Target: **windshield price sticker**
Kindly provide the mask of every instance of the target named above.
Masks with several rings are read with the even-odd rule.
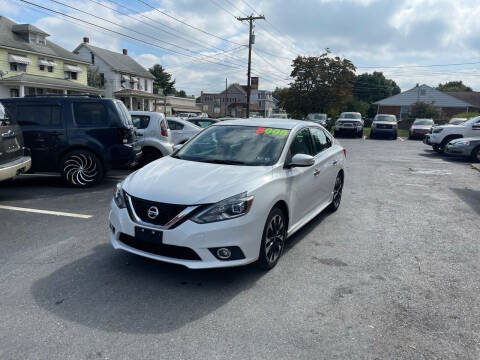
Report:
[[[287,136],[289,132],[289,131],[285,129],[271,128],[260,127],[256,129],[256,133],[259,134],[264,134],[276,136]]]

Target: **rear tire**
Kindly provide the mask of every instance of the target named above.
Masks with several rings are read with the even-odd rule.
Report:
[[[372,130],[370,133],[370,137],[369,135],[370,139],[374,139],[375,138],[375,134]]]
[[[97,184],[102,181],[104,174],[104,168],[102,163],[96,155],[89,151],[85,150],[75,150],[66,154],[61,161],[61,175],[66,182],[72,186],[77,187],[89,187]]]
[[[393,140],[396,140],[398,137],[398,133],[394,133],[393,136]]]
[[[329,209],[332,213],[333,212],[337,211],[340,205],[342,196],[343,186],[344,181],[343,176],[340,172],[337,176],[334,187],[333,194],[333,198],[331,204],[329,205]]]
[[[276,265],[283,252],[287,235],[287,226],[286,216],[280,208],[274,207],[269,214],[263,231],[258,262],[257,263],[259,267],[265,270],[270,270]]]
[[[474,163],[480,163],[480,147],[477,147],[472,151],[471,160]]]

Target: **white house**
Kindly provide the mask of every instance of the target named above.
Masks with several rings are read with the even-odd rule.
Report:
[[[153,83],[154,77],[148,70],[143,67],[128,55],[127,49],[123,49],[123,54],[97,47],[89,44],[89,38],[84,36],[83,41],[73,52],[86,61],[90,63],[89,67],[92,69],[97,69],[102,79],[103,85],[105,89],[105,96],[119,99],[123,101],[129,110],[153,110],[155,107],[155,103],[163,102],[164,96],[153,93]]]

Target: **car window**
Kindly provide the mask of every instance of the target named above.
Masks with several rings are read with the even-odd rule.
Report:
[[[212,123],[213,122],[202,120],[195,120],[190,122],[194,123],[193,124],[198,126],[202,128],[205,128],[211,125]]]
[[[145,129],[148,127],[150,120],[150,116],[146,115],[136,115],[132,114],[131,116],[133,124],[137,129]]]
[[[102,103],[86,102],[78,102],[73,104],[74,110],[74,114],[77,125],[89,127],[90,126],[105,126],[107,123],[107,119],[105,107]]]
[[[22,126],[34,126],[53,127],[57,127],[61,126],[61,107],[57,105],[41,104],[22,104],[17,106],[17,122]]]
[[[15,123],[12,117],[8,108],[8,104],[7,106],[4,106],[1,102],[0,105],[0,125],[1,127],[4,123],[6,125],[15,124]]]
[[[314,155],[314,153],[310,133],[309,128],[305,128],[298,131],[294,138],[290,147],[290,156],[292,157],[297,154],[301,154]]]
[[[176,121],[170,120],[168,120],[168,125],[169,129],[174,130],[182,130],[184,127],[184,125]]]
[[[115,104],[117,109],[119,112],[121,120],[125,126],[130,127],[128,126],[133,126],[133,124],[130,113],[123,103],[119,100],[114,101]]]
[[[310,130],[314,146],[315,151],[315,155],[327,149],[331,146],[331,141],[327,136],[323,130],[318,128],[310,128]]]

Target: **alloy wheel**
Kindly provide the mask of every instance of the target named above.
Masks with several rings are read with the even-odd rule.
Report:
[[[337,209],[340,205],[342,195],[343,185],[343,181],[341,175],[337,176],[334,188],[333,197],[333,206]]]
[[[77,153],[69,157],[65,162],[63,171],[65,175],[66,180],[72,184],[76,186],[86,186],[95,182],[99,172],[95,159],[89,154]]]
[[[278,215],[273,216],[267,228],[266,234],[265,245],[265,252],[267,259],[270,264],[275,263],[281,254],[282,253],[286,236],[286,229],[284,221],[282,216]]]

